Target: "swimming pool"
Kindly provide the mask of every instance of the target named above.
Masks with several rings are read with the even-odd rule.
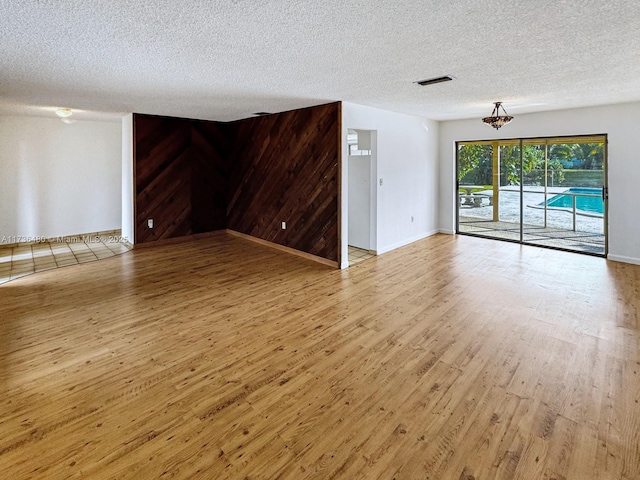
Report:
[[[598,195],[594,197],[576,196],[576,210],[601,214],[604,212],[604,206],[602,196],[602,189],[596,188],[570,188],[562,193]],[[564,208],[573,209],[573,195],[558,194],[548,199],[546,203],[548,207]],[[538,205],[544,206],[544,201]]]

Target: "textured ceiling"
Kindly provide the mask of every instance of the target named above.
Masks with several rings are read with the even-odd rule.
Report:
[[[52,107],[63,106],[86,111],[83,115],[107,118],[110,112],[135,112],[217,120],[245,118],[259,111],[273,112],[339,100],[441,120],[489,115],[492,101],[502,100],[510,114],[640,100],[640,2],[636,0],[451,0],[327,0],[39,0],[0,0],[0,112],[52,115]],[[456,80],[423,88],[412,82],[447,74]]]

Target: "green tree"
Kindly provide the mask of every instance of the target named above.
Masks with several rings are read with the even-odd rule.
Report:
[[[544,185],[545,163],[545,149],[544,145],[524,145],[522,155],[522,172],[524,176],[523,182],[528,185]],[[519,185],[521,181],[520,176],[520,147],[516,145],[501,146],[500,153],[501,185]],[[558,160],[550,160],[547,166],[548,185],[556,184],[564,179],[564,175],[562,165]]]
[[[560,161],[562,160],[569,161],[578,160],[581,164],[580,168],[585,169],[601,170],[603,168],[604,156],[604,143],[573,143],[571,144],[554,144],[549,146],[549,158]]]
[[[458,153],[458,179],[461,183],[465,179],[470,183],[475,184],[488,185],[492,184],[492,145],[470,144],[472,145],[460,145]]]
[[[458,154],[458,178],[461,183],[484,185],[493,185],[493,172],[492,145],[472,144],[460,146]],[[522,169],[525,185],[544,185],[545,163],[545,145],[524,145],[522,155]],[[517,185],[521,184],[520,157],[520,145],[502,145],[499,152],[500,164],[500,185]],[[557,184],[564,180],[563,168],[558,158],[550,159],[547,167],[548,185]]]

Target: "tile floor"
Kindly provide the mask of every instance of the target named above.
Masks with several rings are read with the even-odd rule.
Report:
[[[40,271],[104,259],[129,251],[130,247],[125,243],[119,242],[120,230],[93,234],[70,236],[59,240],[34,243],[25,243],[10,245],[0,245],[0,284]],[[367,250],[349,246],[349,265],[354,265],[375,256]]]
[[[131,247],[120,241],[120,230],[90,234],[69,236],[36,243],[24,243],[9,245],[0,245],[0,284],[34,273],[45,270],[83,263],[111,257],[129,251]]]
[[[348,246],[348,253],[349,265],[351,266],[368,259],[374,257],[375,255],[366,250],[351,246]]]

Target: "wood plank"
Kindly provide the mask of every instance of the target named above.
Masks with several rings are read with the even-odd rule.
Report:
[[[337,263],[339,256],[339,161],[341,153],[340,103],[318,106],[227,123],[134,114],[136,201],[136,244],[229,228],[257,238]],[[155,228],[147,228],[148,218],[154,218]],[[280,228],[283,221],[287,223],[287,229]]]
[[[162,241],[110,259],[37,273],[0,286],[0,468],[6,478],[176,478],[385,479],[389,478],[478,479],[552,478],[570,480],[637,479],[640,474],[640,344],[635,293],[640,287],[640,268],[574,254],[465,237],[436,235],[341,271],[222,232]],[[574,308],[576,284],[581,293]]]
[[[142,243],[214,231],[226,228],[226,216],[229,168],[229,146],[234,140],[231,129],[225,123],[134,114],[136,201],[136,243]],[[154,218],[154,229],[147,228],[148,218]]]
[[[318,106],[238,121],[233,123],[236,129],[236,142],[231,157],[230,194],[228,208],[228,225],[230,229],[338,262],[338,208],[340,141],[340,116],[339,103]],[[287,229],[281,229],[281,221],[287,222]]]

